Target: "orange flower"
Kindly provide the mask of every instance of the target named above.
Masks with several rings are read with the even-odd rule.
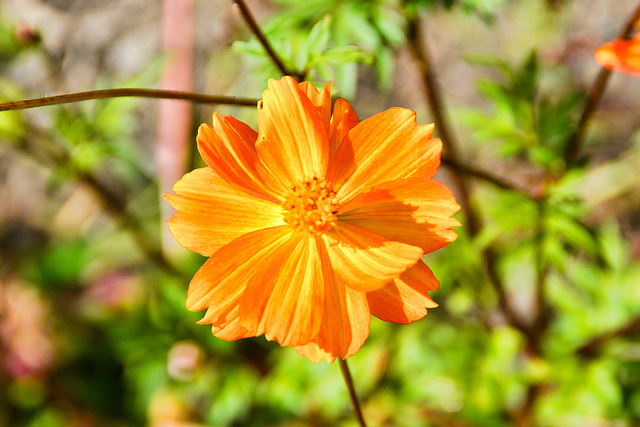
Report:
[[[603,67],[616,71],[621,71],[635,76],[640,77],[640,32],[629,40],[617,39],[603,45],[596,51],[595,56],[596,61]]]
[[[178,211],[168,220],[169,228],[181,246],[209,257],[191,281],[186,304],[191,311],[207,310],[200,324],[211,324],[214,336],[227,340],[263,335],[295,350],[316,363],[324,358],[331,364],[338,355],[343,359],[356,353],[369,335],[370,313],[386,321],[408,323],[424,317],[427,308],[436,306],[426,291],[438,289],[439,283],[420,257],[453,241],[458,236],[450,228],[461,224],[450,216],[460,209],[448,187],[432,179],[439,166],[442,143],[431,137],[434,125],[416,125],[414,111],[395,107],[360,122],[347,100],[338,98],[331,114],[330,82],[320,92],[307,82],[298,84],[291,76],[270,81],[258,108],[258,132],[232,117],[213,114],[213,125],[201,124],[197,139],[200,154],[208,166],[184,175],[164,198]]]

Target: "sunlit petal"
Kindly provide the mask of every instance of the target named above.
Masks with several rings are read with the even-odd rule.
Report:
[[[369,334],[370,314],[365,292],[354,290],[340,282],[338,276],[333,279],[325,281],[325,297],[324,316],[320,330],[316,338],[306,345],[294,347],[298,353],[317,363],[323,358],[331,364],[337,356],[344,359],[356,353],[364,343]],[[320,255],[325,259],[329,257],[328,252]]]
[[[338,98],[335,103],[330,125],[329,138],[331,149],[330,151],[332,159],[338,147],[349,131],[359,123],[359,120],[357,115],[349,103],[344,98]]]
[[[278,204],[244,193],[208,168],[199,168],[187,174],[172,187],[175,194],[166,194],[162,196],[178,211],[168,221],[169,228],[176,239],[183,247],[208,257],[222,246],[243,235],[258,229],[283,225],[282,210]]]
[[[217,113],[213,114],[213,125],[202,124],[199,129],[197,139],[198,149],[204,161],[223,178],[230,183],[239,187],[250,194],[256,194],[265,198],[274,200],[279,198],[277,194],[282,194],[284,189],[271,173],[259,163],[255,146],[257,134],[253,129],[231,117],[222,117]]]
[[[354,289],[367,292],[378,289],[391,280],[397,277],[419,260],[424,253],[420,248],[399,242],[388,240],[377,234],[358,226],[346,223],[340,223],[339,228],[330,232],[323,236],[326,243],[331,263],[340,279],[348,286]]]
[[[269,79],[269,89],[263,93],[263,100],[258,112],[258,140],[256,147],[261,161],[282,183],[286,188],[290,188],[300,181],[316,176],[324,176],[328,165],[329,153],[328,131],[317,109],[293,78],[285,77],[279,81]]]
[[[343,207],[344,213],[338,216],[339,220],[370,230],[388,239],[420,247],[426,253],[439,249],[457,238],[457,234],[451,228],[461,224],[451,216],[461,208],[449,189],[443,184],[432,179],[418,178],[411,178],[380,184],[369,191],[358,195]]]
[[[442,145],[439,139],[431,138],[434,125],[416,125],[415,112],[402,108],[392,108],[384,112],[379,113],[361,122],[351,129],[338,148],[327,178],[336,185],[342,185],[337,197],[345,203],[359,193],[383,182],[412,177],[422,177],[431,178],[439,168]]]
[[[285,242],[268,256],[263,258],[255,275],[251,277],[240,301],[240,313],[242,325],[256,335],[265,334],[266,339],[278,341],[281,345],[288,346],[303,344],[308,342],[317,335],[323,315],[324,295],[324,283],[331,280],[331,270],[327,263],[323,264],[320,258],[319,247],[324,244],[321,240],[306,233],[295,233],[292,238]]]
[[[192,311],[208,310],[205,316],[206,323],[219,324],[224,323],[230,307],[238,304],[240,297],[246,288],[247,278],[252,276],[260,267],[263,260],[273,253],[283,244],[290,240],[292,233],[286,226],[255,231],[244,235],[224,246],[213,254],[197,272],[190,283],[187,295],[187,308]]]
[[[432,308],[438,306],[429,296],[428,291],[439,289],[439,282],[423,261],[419,261],[416,265],[408,269],[398,278],[389,283],[379,290],[367,293],[367,298],[371,313],[382,320],[404,324],[419,320],[427,314],[427,308]]]

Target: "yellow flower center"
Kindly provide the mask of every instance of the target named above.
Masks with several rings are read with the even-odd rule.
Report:
[[[333,188],[332,184],[321,177],[315,177],[305,180],[294,186],[289,194],[281,204],[284,209],[284,221],[296,230],[305,231],[311,234],[315,234],[325,232],[337,226],[337,215],[339,210],[339,206],[336,197],[336,192]]]

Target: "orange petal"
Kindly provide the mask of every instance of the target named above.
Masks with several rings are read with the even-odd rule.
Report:
[[[206,315],[199,323],[210,323],[219,327],[224,327],[233,318],[230,314],[239,301],[246,288],[247,278],[254,274],[260,267],[263,260],[291,238],[291,230],[287,227],[277,227],[268,229],[261,229],[242,236],[215,252],[196,273],[190,283],[187,295],[187,308],[192,311],[208,309]]]
[[[172,187],[175,194],[164,194],[163,197],[178,211],[167,221],[170,231],[183,247],[208,257],[221,247],[244,234],[260,229],[284,225],[282,210],[278,204],[249,195],[230,185],[222,178],[209,168],[199,168],[185,175]]]
[[[295,233],[291,239],[261,261],[260,266],[256,273],[249,281],[240,302],[240,313],[242,325],[256,335],[264,334],[268,340],[275,340],[285,347],[307,343],[317,335],[323,315],[324,295],[324,281],[331,281],[332,273],[328,262],[322,263],[318,247],[324,244],[320,239],[306,233]]]
[[[295,347],[296,352],[317,364],[322,358],[331,364],[338,356],[344,359],[356,353],[368,338],[371,317],[365,293],[349,288],[337,279],[325,281],[325,296],[324,315],[320,331],[313,341],[305,345]],[[326,260],[330,255],[325,251],[321,251],[321,257]]]
[[[320,92],[310,83],[306,81],[299,83],[299,87],[307,96],[311,102],[316,108],[326,129],[329,129],[331,117],[331,90],[332,86],[330,81],[327,83]]]
[[[255,147],[255,142],[257,138],[257,134],[253,129],[232,117],[222,117],[216,112],[213,116],[213,126],[204,123],[199,128],[197,137],[198,149],[204,161],[214,170],[227,181],[238,186],[248,193],[274,200],[285,190],[273,176],[260,165]]]
[[[401,276],[377,291],[366,293],[371,313],[382,320],[396,323],[407,324],[424,317],[427,313],[427,309],[438,306],[430,297],[427,291],[439,289],[439,282],[423,261],[419,261],[416,265],[405,271]]]
[[[426,253],[439,249],[457,238],[457,234],[449,228],[461,225],[458,221],[450,216],[461,209],[448,187],[438,181],[422,178],[411,178],[403,180],[392,181],[377,186],[370,191],[360,194],[342,207],[344,213],[338,216],[338,220],[373,231],[387,239],[420,247]]]
[[[269,89],[264,91],[262,103],[258,108],[258,120],[259,136],[256,146],[260,160],[288,189],[307,178],[325,176],[329,155],[328,132],[317,109],[292,77],[286,76],[279,80],[269,79]]]
[[[360,192],[365,191],[377,184],[398,179],[413,177],[433,177],[439,166],[442,147],[440,140],[431,138],[434,125],[416,125],[415,112],[402,108],[392,108],[366,119],[351,129],[338,148],[327,179],[335,185],[343,185],[336,196],[344,203]]]
[[[596,51],[595,56],[596,61],[601,65],[606,68],[617,71],[621,71],[635,76],[640,77],[640,32],[630,40],[617,39],[602,46]]]
[[[359,123],[359,120],[357,115],[349,103],[349,102],[342,98],[338,98],[335,103],[330,125],[329,138],[331,149],[331,155],[334,156],[337,149],[340,144],[349,131]]]
[[[212,334],[218,338],[228,341],[233,341],[239,339],[253,337],[253,333],[242,326],[239,317],[239,306],[235,305],[227,314],[225,317],[225,321],[220,323],[219,325],[212,325]],[[200,323],[205,323],[201,321]]]
[[[356,290],[367,292],[381,288],[392,279],[396,278],[420,259],[424,252],[420,248],[403,243],[388,240],[377,234],[358,226],[347,223],[338,222],[338,228],[331,231],[322,236],[326,243],[331,263],[337,275],[344,281],[346,285]]]

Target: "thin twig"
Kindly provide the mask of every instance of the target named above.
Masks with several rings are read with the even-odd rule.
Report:
[[[432,112],[436,126],[445,142],[444,145],[447,150],[446,162],[459,167],[462,163],[458,160],[457,145],[451,132],[443,110],[444,106],[435,75],[432,68],[429,55],[425,45],[422,41],[419,30],[419,22],[417,16],[407,17],[407,37],[413,56],[420,68],[430,108]],[[521,331],[531,343],[533,339],[530,329],[517,315],[510,302],[504,285],[497,271],[495,250],[488,248],[482,252],[485,263],[486,271],[490,283],[498,295],[498,301],[502,311],[510,324]],[[455,170],[460,173],[454,174],[455,182],[460,194],[461,203],[467,223],[465,225],[470,236],[474,237],[478,234],[481,225],[471,203],[467,180],[461,176],[462,170]],[[491,180],[494,184],[497,180]]]
[[[640,314],[625,324],[611,331],[609,331],[594,337],[575,350],[576,353],[586,357],[591,357],[597,354],[605,343],[615,338],[635,333],[640,331]]]
[[[599,103],[606,88],[611,72],[610,70],[603,67],[599,71],[589,92],[588,98],[577,126],[569,141],[565,154],[565,169],[569,169],[572,163],[576,160],[580,153],[585,135],[587,123],[595,111]],[[634,28],[634,23],[640,19],[640,3],[629,18],[618,36],[623,39],[628,38]]]
[[[352,378],[346,361],[342,358],[338,358],[339,360],[340,368],[346,385],[348,390],[349,395],[353,408],[354,413],[358,422],[361,427],[366,427],[367,425],[363,417],[359,401],[357,396]]]
[[[239,9],[245,21],[254,35],[255,35],[273,62],[283,75],[288,75],[296,77],[300,81],[302,80],[301,75],[292,71],[287,69],[283,62],[280,58],[264,35],[247,6],[244,0],[233,0]]]
[[[448,158],[453,164],[459,164],[458,145],[455,140],[444,112],[444,104],[436,78],[432,68],[429,53],[420,35],[418,16],[408,17],[407,26],[407,38],[414,57],[420,69],[430,109],[439,134],[444,142],[444,148]],[[454,174],[454,180],[460,194],[461,205],[465,215],[468,230],[472,236],[478,233],[480,225],[478,219],[470,203],[469,188],[465,178],[458,174]]]
[[[448,157],[443,157],[441,161],[443,166],[447,167],[457,173],[485,181],[503,189],[516,192],[532,200],[538,200],[538,196],[534,194],[531,190],[525,188],[521,188],[504,180],[501,178],[467,164],[463,164]]]
[[[183,100],[207,104],[218,104],[244,106],[257,106],[258,99],[245,98],[230,96],[209,95],[187,92],[169,90],[130,88],[118,88],[114,89],[94,90],[53,96],[0,103],[0,111],[15,110],[19,110],[81,101],[108,98],[131,97],[172,99]]]
[[[542,199],[538,201],[538,209],[535,234],[535,259],[536,281],[536,311],[532,325],[533,329],[533,333],[537,336],[537,341],[540,341],[547,325],[548,315],[548,310],[546,296],[547,280],[549,271],[549,267],[544,258],[544,247],[546,206],[546,199]]]

